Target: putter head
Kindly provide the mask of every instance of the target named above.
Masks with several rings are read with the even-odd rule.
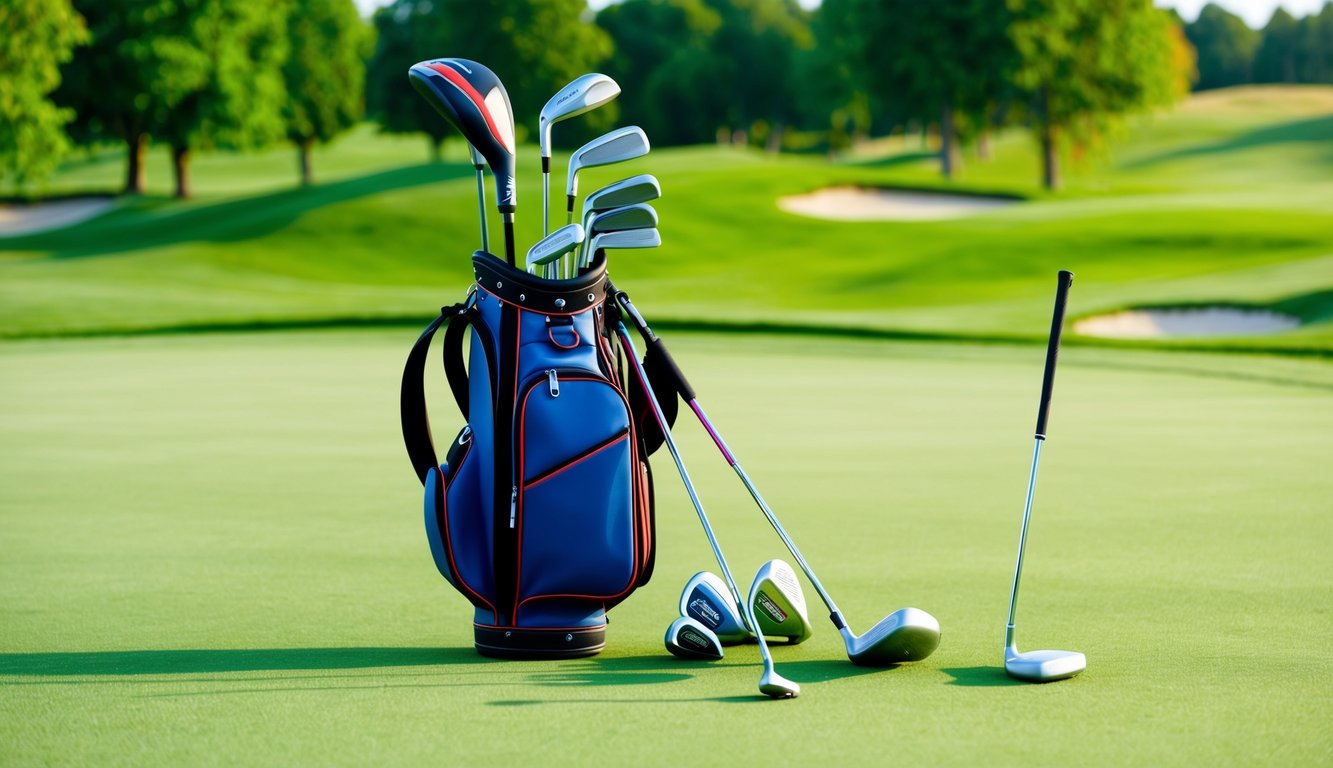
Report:
[[[674,620],[667,630],[664,640],[667,651],[680,658],[694,660],[715,661],[723,658],[722,644],[715,633],[695,619],[683,616]]]
[[[514,212],[516,205],[514,173],[515,159],[514,118],[508,95],[499,79],[491,70],[476,62],[457,58],[442,58],[419,62],[411,67],[408,74],[413,87],[442,115],[451,123],[488,163],[496,180],[498,205],[500,212]]]
[[[548,101],[541,110],[539,118],[539,141],[542,158],[549,158],[551,146],[550,140],[551,124],[582,114],[597,108],[616,98],[621,92],[620,86],[608,76],[597,73],[590,73],[581,76],[567,84]]]
[[[581,225],[575,223],[561,227],[532,246],[527,253],[526,262],[528,271],[533,272],[535,267],[544,266],[550,264],[571,251],[584,241],[585,234]]]
[[[605,186],[588,195],[585,199],[580,219],[587,231],[590,217],[593,213],[635,204],[649,202],[661,196],[660,182],[651,174],[640,174]]]
[[[681,594],[679,609],[681,615],[695,620],[715,634],[724,646],[747,642],[752,636],[743,619],[739,608],[722,579],[713,573],[705,571],[695,574],[686,584]]]
[[[940,627],[938,621],[928,613],[919,609],[908,607],[896,611],[878,623],[863,635],[856,637],[845,625],[841,630],[849,658],[853,663],[863,666],[886,666],[922,660],[935,651],[940,641]]]
[[[782,637],[790,644],[798,644],[809,638],[812,632],[803,591],[793,569],[784,561],[775,559],[764,563],[757,573],[751,591],[751,604],[759,629],[765,637]]]
[[[1082,672],[1086,667],[1086,658],[1082,652],[1055,650],[1041,650],[1021,653],[1013,646],[1008,646],[1005,653],[1005,672],[1013,678],[1034,682],[1049,682],[1071,678]]]
[[[567,181],[567,197],[572,200],[577,193],[577,175],[583,168],[594,167],[623,162],[646,155],[650,148],[648,140],[642,129],[636,126],[628,126],[610,132],[590,141],[572,154],[569,163]]]
[[[796,683],[783,677],[774,670],[770,664],[766,666],[765,670],[760,679],[759,688],[762,693],[772,698],[778,699],[787,698],[796,698],[800,692],[800,686]]]

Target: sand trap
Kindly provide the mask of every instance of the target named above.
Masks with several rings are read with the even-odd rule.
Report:
[[[21,235],[69,226],[101,214],[114,205],[115,201],[110,198],[85,198],[41,203],[29,205],[0,204],[0,237]]]
[[[1077,333],[1090,336],[1132,339],[1156,339],[1161,338],[1258,335],[1276,333],[1297,328],[1300,323],[1296,318],[1267,311],[1216,307],[1210,308],[1130,310],[1083,319],[1074,323],[1073,328]]]
[[[852,221],[897,220],[915,221],[953,219],[991,211],[1011,205],[1021,201],[1012,199],[852,187],[830,187],[806,195],[782,197],[777,203],[782,210],[795,214],[818,218]]]

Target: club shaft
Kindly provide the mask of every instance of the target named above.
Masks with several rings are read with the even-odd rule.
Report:
[[[484,178],[483,166],[476,166],[477,189],[478,197],[482,250],[489,253],[489,242],[485,201]]]
[[[549,234],[549,170],[544,168],[542,185],[543,205],[542,223],[543,233],[543,237]],[[543,165],[549,163],[549,158],[543,157]]]
[[[515,256],[514,212],[504,212],[502,216],[504,226],[505,248],[505,254],[507,263],[512,267],[516,265]]]
[[[1039,457],[1044,437],[1039,435],[1034,438],[1034,448],[1024,509],[1022,518],[1017,556],[1010,598],[1005,641],[1006,647],[1014,646],[1014,640],[1016,609],[1020,580],[1023,566],[1026,540],[1028,531],[1038,469]]]

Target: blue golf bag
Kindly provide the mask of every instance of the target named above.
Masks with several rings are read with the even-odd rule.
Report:
[[[661,438],[642,393],[627,391],[624,361],[607,335],[620,321],[614,299],[609,297],[604,257],[578,278],[552,281],[523,272],[481,250],[472,256],[476,282],[464,303],[444,308],[418,339],[407,360],[401,387],[402,430],[409,457],[424,488],[424,516],[429,547],[440,574],[474,606],[474,647],[483,655],[510,658],[562,658],[595,655],[605,644],[606,612],[648,581],[654,565],[655,532],[652,478],[646,458]],[[430,433],[422,381],[431,340],[443,328],[443,371],[466,424],[452,440],[440,463]],[[470,330],[466,366],[462,340]]]

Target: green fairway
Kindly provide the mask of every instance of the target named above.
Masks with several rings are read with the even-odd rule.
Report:
[[[735,648],[716,666],[670,658],[660,642],[687,576],[715,564],[669,462],[657,457],[659,555],[654,581],[613,612],[606,652],[589,660],[531,663],[485,661],[470,651],[470,608],[434,571],[422,528],[419,489],[398,439],[396,380],[415,329],[12,341],[0,343],[0,764],[11,765],[659,764],[755,761],[1000,765],[1327,765],[1333,750],[1328,724],[1333,676],[1333,572],[1328,459],[1333,453],[1333,367],[1320,360],[1070,347],[1064,353],[1036,499],[1018,623],[1019,647],[1080,649],[1090,665],[1078,679],[1042,686],[1011,683],[1001,671],[1003,629],[1044,351],[1040,347],[674,334],[670,339],[712,416],[858,631],[905,604],[931,611],[944,628],[941,649],[923,663],[881,671],[853,667],[809,589],[816,635],[804,645],[774,649],[780,672],[803,686],[794,702],[760,699],[756,648]],[[682,448],[739,578],[785,551],[701,431],[681,419]],[[437,394],[437,434],[457,428],[458,417]]]

